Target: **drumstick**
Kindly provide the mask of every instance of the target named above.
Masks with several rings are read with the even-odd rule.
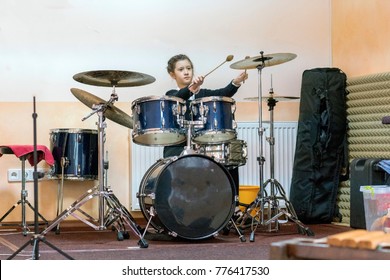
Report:
[[[212,70],[202,77],[206,78],[209,74],[210,74],[220,67],[225,63],[230,61],[235,57],[232,55],[228,55],[225,60],[224,62],[223,62]],[[195,84],[193,83],[192,83],[187,87],[189,88]]]

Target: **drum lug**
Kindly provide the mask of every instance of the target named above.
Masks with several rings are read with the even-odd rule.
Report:
[[[205,105],[203,110],[204,114],[202,114],[203,122],[205,125],[207,122],[207,118],[209,111],[209,107],[208,107]]]
[[[168,234],[174,237],[177,237],[179,235],[175,232],[171,231],[172,232],[168,232]]]
[[[213,112],[216,113],[217,109],[217,105],[215,101],[213,103]]]
[[[214,122],[214,127],[217,128],[218,126],[218,121],[215,117]]]
[[[245,143],[243,143],[242,151],[242,155],[245,160],[247,160],[247,155],[248,157],[247,152],[247,144]]]
[[[140,106],[141,105],[136,105],[136,111],[137,115],[139,115],[141,111]]]
[[[176,116],[180,115],[179,108],[178,110],[179,107],[177,102],[176,104],[172,105],[172,113],[175,117]]]
[[[237,128],[237,124],[235,120],[232,120],[232,126],[235,131]]]
[[[190,111],[191,109],[192,114],[196,116],[198,113],[197,107],[192,105],[191,103],[190,107]]]
[[[77,142],[80,143],[82,139],[82,135],[80,134],[78,134],[77,137]]]
[[[162,112],[163,112],[165,108],[165,104],[164,101],[160,101],[160,107]]]
[[[179,157],[178,156],[174,156],[171,158],[172,162],[176,161]],[[168,159],[168,161],[169,161],[169,160]]]
[[[139,130],[141,126],[140,125],[140,121],[136,121],[138,122],[135,124],[134,130],[138,131]]]
[[[77,167],[77,175],[80,176],[81,174],[81,168],[80,163]]]
[[[185,115],[185,114],[187,110],[187,107],[184,103],[181,108],[182,108],[181,111],[181,115]]]
[[[231,107],[232,113],[234,114],[236,110],[236,104],[234,101]]]

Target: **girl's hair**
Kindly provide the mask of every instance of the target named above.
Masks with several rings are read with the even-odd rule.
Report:
[[[192,62],[188,56],[184,54],[178,54],[169,59],[168,63],[167,68],[168,73],[174,72],[175,67],[177,62],[183,60],[188,60],[190,63],[192,68],[194,68]]]

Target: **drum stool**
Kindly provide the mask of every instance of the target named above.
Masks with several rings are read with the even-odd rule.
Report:
[[[1,222],[19,205],[21,205],[22,211],[22,217],[21,226],[23,231],[23,235],[26,236],[29,231],[28,225],[26,221],[26,205],[28,205],[35,213],[35,209],[32,205],[27,199],[28,193],[26,189],[26,178],[25,173],[26,160],[29,160],[30,164],[34,165],[33,158],[34,147],[31,145],[16,145],[12,146],[0,146],[0,157],[4,154],[13,154],[21,160],[21,196],[20,200],[15,203],[0,219],[0,226],[11,226],[16,224],[14,223],[10,223],[6,224]],[[39,162],[42,158],[44,158],[48,155],[46,151],[50,151],[45,147],[41,145],[40,146],[39,150],[41,159],[38,159]],[[48,224],[48,222],[38,211],[38,215],[42,220],[43,222],[39,224]],[[50,157],[48,157],[47,161],[49,164],[52,162]]]

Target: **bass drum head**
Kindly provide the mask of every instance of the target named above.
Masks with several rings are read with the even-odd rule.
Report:
[[[158,218],[171,234],[179,236],[188,239],[200,239],[209,237],[214,235],[224,227],[229,221],[233,214],[235,205],[236,195],[233,181],[227,170],[221,165],[208,157],[201,155],[184,155],[168,163],[160,172],[155,182],[155,197],[154,204]]]

